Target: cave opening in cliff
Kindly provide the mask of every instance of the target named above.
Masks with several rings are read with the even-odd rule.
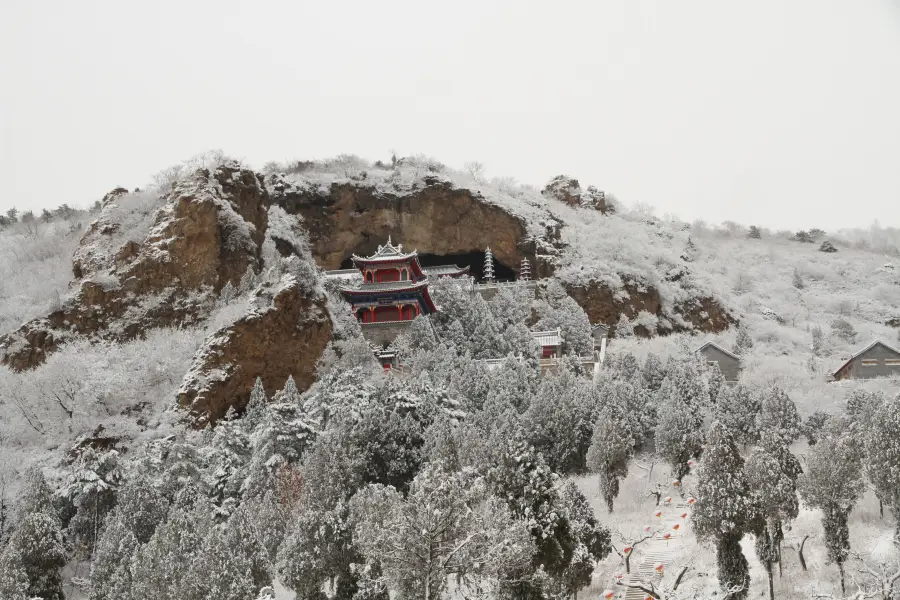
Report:
[[[473,252],[450,254],[438,254],[418,253],[419,264],[424,268],[446,265],[455,265],[461,267],[468,266],[471,274],[477,282],[482,282],[484,277],[483,271],[484,267],[485,255],[484,251],[471,251]],[[499,281],[511,281],[516,279],[516,272],[511,268],[500,261],[494,255],[494,278]],[[348,257],[340,265],[340,269],[350,269],[355,268],[352,259]]]

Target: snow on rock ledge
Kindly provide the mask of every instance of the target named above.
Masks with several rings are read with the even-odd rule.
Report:
[[[189,324],[204,319],[216,294],[228,281],[237,286],[248,267],[259,270],[263,240],[266,232],[269,196],[258,174],[229,162],[212,171],[201,169],[162,199],[148,193],[120,194],[108,198],[99,218],[89,227],[73,257],[74,292],[61,307],[44,318],[25,323],[18,331],[0,337],[0,362],[18,371],[35,367],[62,343],[75,336],[94,336],[121,341],[132,339],[148,329]]]
[[[326,299],[321,289],[307,290],[291,275],[286,275],[276,284],[264,284],[255,292],[254,305],[243,318],[211,335],[197,354],[189,371],[184,378],[178,394],[178,403],[190,412],[194,425],[201,427],[224,416],[231,406],[240,411],[246,405],[256,378],[261,377],[265,389],[271,392],[282,388],[289,376],[293,376],[296,385],[302,392],[314,382],[317,361],[332,335],[332,324],[326,308]]]

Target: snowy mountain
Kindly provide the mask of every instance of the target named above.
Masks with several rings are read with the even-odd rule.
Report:
[[[628,208],[612,195],[560,175],[540,191],[505,179],[487,180],[477,164],[459,172],[421,156],[371,164],[355,157],[265,166],[263,174],[214,154],[159,174],[143,192],[117,188],[91,209],[4,216],[0,232],[0,430],[0,529],[1,597],[157,598],[257,598],[274,582],[307,597],[384,597],[388,591],[411,596],[451,594],[449,583],[480,597],[560,597],[586,587],[599,598],[594,562],[615,560],[609,522],[568,478],[597,473],[610,508],[622,482],[635,507],[646,501],[630,469],[638,460],[665,463],[698,493],[713,484],[686,461],[711,456],[735,467],[755,447],[783,458],[820,430],[835,452],[847,450],[837,424],[814,412],[855,420],[844,431],[892,431],[887,414],[898,380],[828,383],[826,376],[857,349],[876,338],[895,345],[900,333],[900,231],[780,232],[730,223],[719,227],[655,217],[647,207]],[[370,254],[389,237],[418,251],[424,263],[469,265],[477,278],[489,246],[498,278],[512,279],[526,259],[540,284],[537,298],[512,289],[485,301],[446,279],[431,286],[443,312],[415,322],[394,345],[405,359],[401,373],[383,374],[345,303],[322,284],[321,270],[345,267],[351,254]],[[529,328],[565,330],[575,346],[590,344],[590,324],[612,327],[609,357],[599,382],[583,377],[577,362],[564,359],[555,375],[540,377]],[[735,392],[691,353],[707,339],[741,355],[742,375]],[[735,534],[762,536],[758,521],[700,511],[697,540],[741,546],[714,533],[720,522],[734,519]],[[885,503],[892,502],[874,454],[857,458]],[[748,424],[762,419],[795,431],[776,444]],[[818,479],[799,497],[795,472],[788,495],[818,507]],[[479,359],[523,355],[490,372]],[[424,547],[441,547],[440,560],[419,563]],[[867,405],[864,417],[846,410],[848,397]],[[747,469],[747,488],[760,489],[759,471]],[[755,511],[764,500],[751,494],[739,500]]]

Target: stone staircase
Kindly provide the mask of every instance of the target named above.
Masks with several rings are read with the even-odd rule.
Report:
[[[664,529],[655,538],[647,540],[637,548],[640,560],[632,564],[631,573],[625,576],[624,581],[629,583],[652,584],[656,585],[661,581],[664,575],[657,573],[654,568],[656,564],[660,563],[664,564],[664,573],[673,564],[682,546],[682,538],[685,534],[687,526],[687,519],[681,519],[680,515],[689,510],[684,502],[674,502],[669,505],[660,507],[663,513],[661,519]],[[638,589],[617,587],[617,597],[626,600],[645,600],[647,594]],[[681,525],[677,532],[672,531],[672,526],[677,523]],[[672,533],[671,537],[667,541],[662,535],[667,532]]]

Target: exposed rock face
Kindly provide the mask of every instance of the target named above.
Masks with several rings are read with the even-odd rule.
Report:
[[[119,207],[118,202],[148,203],[147,198],[133,198],[112,192],[101,214],[85,234],[73,258],[76,291],[59,309],[46,317],[25,324],[17,331],[0,338],[0,362],[18,370],[31,368],[39,364],[68,337],[75,335],[95,335],[104,339],[128,340],[149,328],[190,324],[204,317],[216,293],[229,281],[236,287],[248,267],[259,269],[262,243],[266,232],[269,198],[260,176],[235,164],[225,164],[212,173],[204,169],[198,171],[192,179],[182,182],[167,198],[152,220],[136,218],[130,207]],[[148,230],[144,222],[152,223]]]
[[[533,243],[526,243],[526,228],[522,220],[499,207],[488,203],[476,192],[455,188],[450,184],[436,180],[413,193],[398,195],[380,193],[376,188],[349,184],[332,184],[328,194],[323,195],[304,190],[275,177],[266,180],[274,201],[289,213],[301,215],[310,233],[311,249],[321,267],[335,270],[351,253],[370,254],[391,235],[406,248],[439,255],[462,254],[490,247],[496,260],[516,270],[525,256],[532,262],[533,274],[544,276],[552,274],[552,266],[538,257]],[[558,235],[558,231],[548,231],[548,239]]]
[[[720,332],[737,323],[736,319],[714,299],[706,297],[694,299],[688,303],[674,306],[674,311],[687,325],[676,322],[664,313],[659,291],[653,286],[626,280],[624,288],[626,293],[616,292],[600,282],[595,282],[586,287],[568,286],[567,291],[586,312],[591,323],[602,323],[613,327],[622,315],[629,319],[636,317],[642,310],[671,324],[671,329],[661,328],[660,333],[694,330],[706,332]],[[642,335],[650,335],[642,328],[636,328],[635,333]]]
[[[564,175],[560,175],[553,178],[541,192],[544,197],[559,201],[573,207],[593,208],[605,214],[610,211],[610,206],[606,201],[605,193],[599,190],[594,186],[588,186],[587,191],[583,192],[577,179]]]
[[[332,324],[327,312],[324,294],[319,290],[305,290],[293,275],[285,275],[278,285],[264,285],[255,292],[254,305],[245,316],[230,326],[220,330],[210,337],[195,357],[193,365],[185,377],[178,395],[178,403],[189,410],[197,427],[221,419],[232,405],[238,410],[244,409],[257,377],[261,377],[265,389],[272,391],[282,388],[291,374],[300,390],[308,388],[314,382],[316,362],[332,335]]]
[[[565,203],[576,208],[581,205],[581,197],[582,191],[579,183],[577,179],[564,175],[558,175],[549,182],[541,192],[545,197],[552,198]]]

